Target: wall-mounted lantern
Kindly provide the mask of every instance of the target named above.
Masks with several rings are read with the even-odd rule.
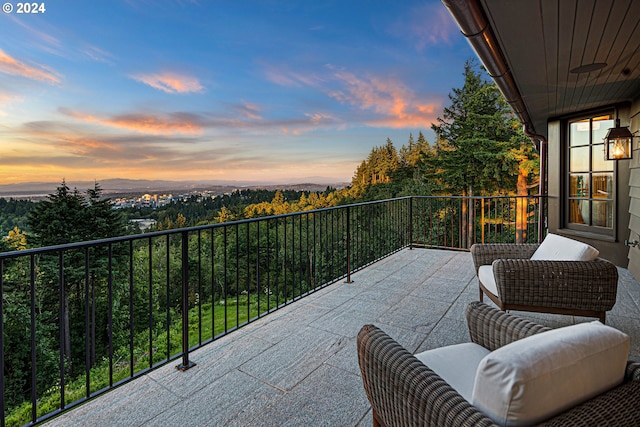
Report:
[[[605,138],[605,156],[606,160],[615,160],[630,159],[632,156],[632,140],[633,136],[628,127],[620,127],[620,123],[619,119],[616,119],[616,128],[610,128]]]

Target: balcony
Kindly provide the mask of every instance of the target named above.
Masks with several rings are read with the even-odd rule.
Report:
[[[404,198],[245,221],[0,254],[0,288],[16,288],[20,283],[3,278],[13,269],[19,271],[32,308],[25,335],[31,349],[31,403],[26,406],[32,423],[47,421],[51,425],[371,425],[371,418],[356,362],[355,337],[362,324],[375,323],[413,352],[468,340],[462,312],[467,303],[478,299],[477,283],[470,254],[463,249],[471,243],[537,239],[538,198]],[[53,394],[55,407],[46,406],[38,387],[38,353],[37,295],[47,283],[56,289],[58,318],[65,318],[66,289],[75,284],[81,310],[82,329],[56,324],[61,343],[81,343],[72,352],[80,353],[86,362],[74,361],[72,378],[67,346],[59,344],[59,378]],[[640,355],[640,286],[625,269],[620,269],[619,297],[607,323],[632,335],[632,355]],[[581,321],[570,316],[521,314],[554,327]],[[107,332],[107,345],[96,350],[97,334]],[[72,393],[72,383],[86,384],[80,395]],[[5,359],[17,356],[4,344],[1,355]],[[100,383],[98,370],[107,371],[108,383]],[[6,320],[11,314],[6,303],[0,309]],[[72,330],[67,340],[65,328]]]
[[[431,249],[405,249],[354,274],[351,283],[339,282],[284,308],[192,353],[191,358],[197,365],[185,372],[179,372],[172,366],[165,366],[57,418],[46,424],[53,426],[89,425],[95,426],[130,425],[160,426],[171,425],[311,425],[370,426],[372,422],[368,403],[360,380],[355,347],[355,337],[362,324],[375,323],[413,352],[449,344],[468,341],[463,312],[467,303],[476,300],[478,293],[470,253]],[[619,301],[607,317],[609,324],[632,336],[632,355],[640,357],[640,286],[625,269],[620,269]],[[567,316],[517,313],[547,325],[557,327],[584,320]]]

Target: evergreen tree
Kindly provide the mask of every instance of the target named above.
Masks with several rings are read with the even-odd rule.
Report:
[[[126,220],[120,211],[112,209],[109,200],[103,197],[103,190],[96,181],[93,189],[88,189],[86,194],[87,196],[85,206],[88,212],[91,229],[87,235],[92,239],[96,239],[120,236],[126,234]]]
[[[48,195],[46,200],[41,201],[28,215],[28,225],[36,246],[47,246],[88,240],[92,227],[90,223],[89,212],[85,208],[85,197],[76,189],[71,191],[64,180],[54,193]]]
[[[383,182],[388,183],[392,174],[397,170],[400,164],[398,153],[391,139],[387,138],[385,146],[380,149],[380,163],[378,167],[380,181]]]
[[[0,235],[6,235],[11,230],[17,227],[22,230],[26,230],[27,221],[26,221],[28,212],[38,204],[28,200],[12,199],[14,198],[6,199],[0,197]]]
[[[102,200],[102,191],[98,183],[84,195],[75,188],[72,192],[63,179],[60,186],[42,202],[29,212],[28,223],[31,233],[30,239],[37,246],[47,246],[112,237],[123,235],[126,228],[124,217],[118,212],[112,210],[107,200]],[[64,351],[69,371],[76,361],[83,360],[82,345],[76,346],[72,340],[82,340],[83,332],[85,328],[83,315],[85,307],[85,254],[80,250],[68,250],[63,253],[64,276],[60,290],[58,256],[43,255],[39,263],[44,296],[43,308],[49,311],[53,323],[58,323],[64,332],[64,342],[60,344]],[[106,299],[106,284],[109,273],[106,261],[106,246],[91,251],[89,255],[89,284],[92,290],[91,304],[93,309],[97,303],[95,299]],[[99,326],[92,322],[92,343],[96,340],[96,328],[103,329],[104,325]],[[118,252],[115,247],[112,256],[118,258]],[[63,318],[55,320],[59,312]],[[113,275],[117,274],[114,268]]]
[[[465,81],[462,88],[454,88],[449,96],[452,105],[444,108],[443,117],[437,119],[439,124],[433,124],[432,128],[435,132],[440,143],[437,159],[440,168],[437,172],[442,183],[449,187],[449,191],[455,194],[472,195],[478,193],[491,194],[505,187],[502,181],[505,175],[502,164],[497,161],[503,154],[513,148],[514,129],[512,125],[514,118],[509,106],[503,98],[495,84],[486,80],[477,68],[476,61],[468,61],[464,68]]]
[[[470,195],[480,195],[493,194],[518,188],[518,195],[526,195],[528,178],[535,176],[535,164],[537,160],[531,149],[531,145],[523,134],[516,118],[495,84],[484,78],[475,61],[468,61],[464,68],[465,81],[462,88],[453,89],[449,97],[452,104],[444,109],[443,116],[431,127],[436,133],[436,156],[431,159],[430,169],[432,177],[437,178],[445,190],[453,194]],[[472,205],[462,204],[463,225],[462,240],[471,243]],[[526,205],[517,209],[518,241],[524,241],[522,227],[526,225]]]

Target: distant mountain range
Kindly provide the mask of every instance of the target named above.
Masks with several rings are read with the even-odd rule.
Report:
[[[219,180],[215,181],[183,181],[115,179],[97,180],[104,194],[159,193],[157,192],[176,193],[207,190],[222,193],[244,188],[287,189],[292,189],[310,191],[324,191],[328,185],[335,188],[341,188],[349,184],[345,182],[331,182],[321,177],[309,177],[302,182],[294,183],[261,182],[223,181]],[[61,182],[26,182],[14,184],[0,184],[0,197],[29,198],[48,195],[54,192]],[[67,181],[66,184],[71,188],[77,188],[81,193],[94,186],[94,181]]]

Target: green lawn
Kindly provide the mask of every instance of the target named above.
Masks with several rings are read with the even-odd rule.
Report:
[[[189,313],[189,345],[194,346],[200,343],[200,334],[203,342],[247,323],[249,319],[265,314],[276,306],[276,298],[272,295],[267,306],[267,296],[260,295],[260,305],[257,296],[241,295],[237,298],[230,298],[212,307],[211,303],[202,304],[201,308],[192,308]],[[160,364],[182,351],[182,323],[179,316],[174,316],[168,335],[166,329],[154,331],[153,344],[153,366]],[[147,330],[134,337],[134,373],[150,368],[149,334]],[[131,371],[130,364],[130,349],[126,346],[114,351],[112,381],[116,383],[129,377]],[[90,371],[90,387],[92,393],[110,385],[109,359],[105,358],[94,366]],[[50,389],[38,398],[37,414],[38,418],[60,407],[60,385]],[[68,404],[86,397],[86,379],[84,373],[73,379],[68,378],[65,387],[65,402]],[[26,402],[19,406],[7,409],[6,426],[20,426],[30,422],[32,407],[31,402]],[[201,318],[199,323],[199,312],[201,312]],[[166,353],[169,346],[169,354]]]

